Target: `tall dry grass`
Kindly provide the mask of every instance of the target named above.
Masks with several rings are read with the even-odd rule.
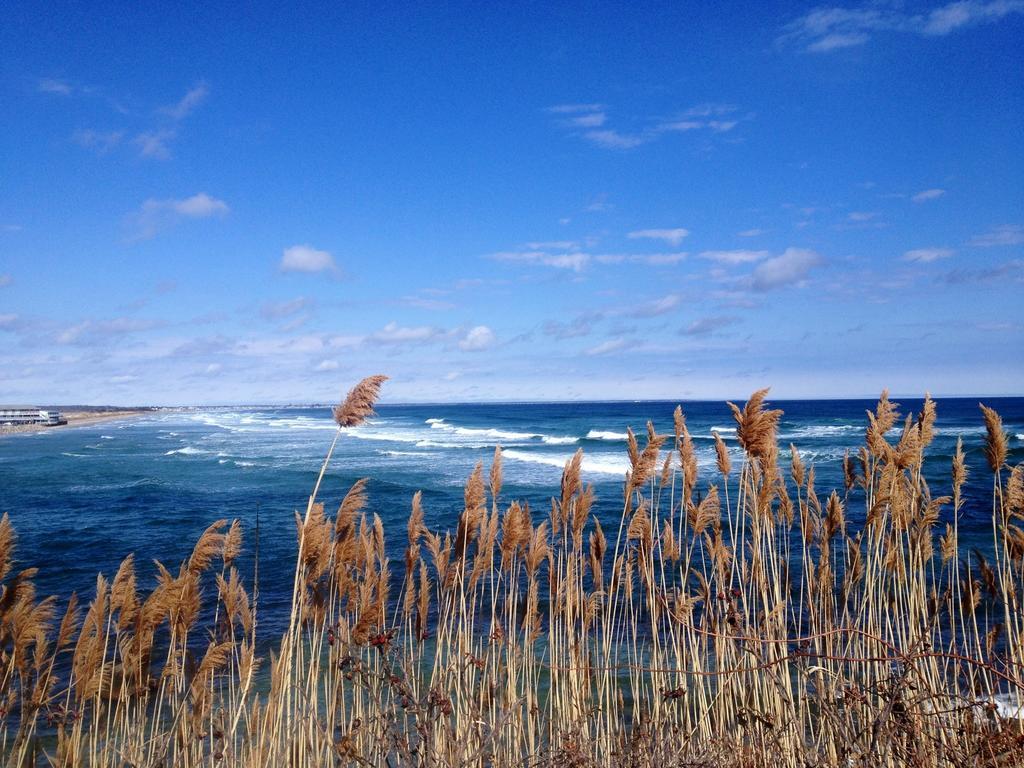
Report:
[[[794,446],[783,465],[776,434],[780,411],[765,409],[762,390],[733,411],[743,455],[737,462],[716,435],[717,471],[701,479],[684,413],[677,408],[672,435],[630,433],[621,522],[606,531],[592,513],[595,492],[581,478],[582,452],[566,463],[558,496],[542,511],[502,497],[501,451],[467,478],[463,511],[447,532],[428,529],[419,493],[413,496],[405,539],[403,560],[390,562],[381,519],[367,511],[366,481],[356,482],[331,516],[317,495],[333,443],[302,514],[296,514],[297,554],[289,627],[266,659],[256,656],[257,616],[250,590],[234,564],[242,545],[239,521],[213,523],[177,570],[157,564],[156,585],[141,591],[131,556],[110,581],[100,576],[88,607],[36,597],[32,569],[11,574],[14,533],[6,516],[0,524],[0,747],[8,765],[101,766],[712,766],[992,766],[1024,763],[1024,728],[1015,715],[1024,693],[1019,592],[1024,582],[1024,468],[1006,466],[1006,440],[998,414],[983,406],[992,489],[992,555],[966,551],[957,542],[967,468],[959,444],[942,495],[928,486],[921,472],[936,416],[934,402],[903,419],[884,393],[868,421],[864,448],[844,461],[845,487],[824,494]],[[335,411],[340,431],[371,414],[383,377],[360,383]]]

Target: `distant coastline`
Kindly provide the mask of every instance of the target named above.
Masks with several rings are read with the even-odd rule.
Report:
[[[11,426],[0,426],[0,436],[5,436],[19,434],[30,434],[86,426],[104,422],[138,417],[152,412],[153,409],[145,408],[134,408],[103,411],[72,410],[62,411],[62,416],[68,420],[66,424],[49,426],[42,424],[34,424]]]

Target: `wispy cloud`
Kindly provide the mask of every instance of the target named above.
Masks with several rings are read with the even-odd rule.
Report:
[[[758,228],[753,228],[744,230],[737,233],[738,236],[746,238],[755,237],[759,236],[765,233],[765,230]]]
[[[149,330],[160,327],[162,323],[156,320],[127,317],[120,317],[107,320],[85,320],[59,330],[54,337],[55,343],[63,345],[94,345],[112,341],[123,341],[124,337],[130,334]]]
[[[909,262],[928,263],[952,257],[955,253],[954,249],[946,248],[922,248],[909,250],[904,253],[903,260]]]
[[[627,236],[630,239],[652,239],[661,240],[675,247],[676,247],[689,235],[689,231],[684,228],[673,228],[669,229],[645,229],[629,232]]]
[[[327,251],[317,249],[307,244],[297,244],[284,249],[279,266],[281,272],[292,272],[315,273],[329,271],[336,271],[337,267],[331,254]]]
[[[98,131],[85,129],[75,131],[71,138],[73,142],[85,148],[94,150],[101,155],[107,154],[121,143],[125,135],[124,131]]]
[[[744,120],[750,119],[750,115],[740,115],[734,105],[709,103],[690,108],[669,118],[640,120],[638,126],[628,130],[607,125],[609,119],[606,105],[596,104],[566,104],[548,108],[547,112],[558,116],[557,124],[597,146],[609,149],[629,150],[654,141],[667,134],[704,130],[713,133],[727,133]]]
[[[8,286],[13,283],[13,279],[11,275],[6,273],[2,273],[4,274],[0,274],[0,288]]]
[[[164,160],[170,159],[171,153],[169,144],[176,136],[176,131],[168,128],[139,133],[132,141],[138,148],[140,156]]]
[[[719,330],[735,324],[739,322],[739,318],[732,316],[721,315],[705,317],[695,320],[680,330],[681,334],[693,336],[701,336],[710,335]]]
[[[974,236],[969,240],[968,245],[978,247],[1010,246],[1024,244],[1024,226],[1016,224],[1006,224],[994,228],[986,233]]]
[[[444,333],[441,329],[431,326],[419,326],[413,327],[401,326],[396,322],[392,321],[380,330],[371,334],[367,337],[367,341],[385,345],[395,345],[429,341],[438,338]]]
[[[170,117],[175,120],[182,120],[197,108],[207,97],[209,93],[209,89],[205,82],[201,82],[188,91],[179,101],[174,104],[165,106],[160,108],[159,112]]]
[[[479,351],[487,349],[495,345],[497,340],[493,331],[487,325],[479,325],[468,330],[463,338],[458,343],[459,348],[464,351]]]
[[[680,305],[682,300],[680,296],[676,294],[670,294],[648,303],[643,304],[627,313],[632,317],[643,318],[661,316],[675,311]]]
[[[864,45],[876,34],[883,32],[910,34],[935,37],[944,36],[963,28],[997,21],[1009,15],[1024,12],[1024,0],[957,0],[922,14],[907,13],[901,6],[872,3],[850,8],[830,7],[817,7],[786,25],[777,40],[780,45],[792,44],[814,53],[824,53]]]
[[[621,338],[617,338],[608,340],[597,345],[584,350],[584,354],[588,356],[597,356],[609,354],[624,349],[629,343],[628,339]]]
[[[338,363],[333,360],[325,359],[319,363],[313,368],[314,372],[330,372],[337,371],[340,367]]]
[[[260,311],[261,316],[267,319],[276,320],[289,317],[309,308],[312,303],[307,297],[298,297],[292,300],[281,302],[271,302],[265,303],[261,306]]]
[[[134,241],[152,238],[160,231],[174,225],[184,219],[201,219],[226,216],[229,211],[228,205],[222,200],[210,196],[203,191],[190,197],[182,199],[149,199],[144,202],[139,210],[128,217],[128,222],[131,232],[130,239]]]
[[[544,334],[557,339],[575,338],[588,335],[592,332],[594,322],[602,318],[601,313],[588,313],[578,316],[568,323],[554,320],[546,321],[542,327]]]
[[[637,254],[598,254],[593,257],[596,262],[603,264],[640,264],[654,267],[675,265],[687,258],[688,254],[684,252],[671,252],[667,253]]]
[[[998,280],[1004,280],[1016,283],[1024,282],[1024,259],[1014,259],[1003,263],[991,266],[972,269],[959,269],[948,272],[941,278],[943,282],[953,285],[976,283],[983,283]]]
[[[941,197],[945,194],[945,189],[933,188],[924,190],[916,194],[911,197],[912,202],[917,203],[921,203],[937,199]]]
[[[70,96],[74,91],[74,87],[69,83],[63,80],[48,78],[43,78],[38,81],[37,86],[38,91],[44,93],[48,93],[66,96]]]
[[[812,269],[821,264],[822,259],[814,250],[795,248],[786,249],[781,255],[769,259],[759,264],[751,275],[751,287],[756,291],[768,291],[794,284],[798,284],[804,281]]]
[[[516,262],[543,266],[580,272],[589,264],[591,258],[589,254],[577,252],[567,252],[561,253],[536,250],[528,251],[507,251],[491,254],[489,258],[499,261]]]
[[[699,258],[710,260],[723,265],[736,265],[752,263],[760,261],[769,256],[769,251],[765,250],[757,250],[738,249],[734,250],[712,250],[701,252]]]

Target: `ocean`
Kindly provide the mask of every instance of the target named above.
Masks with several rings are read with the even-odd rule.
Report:
[[[141,584],[151,586],[156,558],[174,570],[209,523],[221,518],[241,518],[246,530],[246,554],[239,562],[243,575],[251,576],[259,516],[260,623],[270,633],[287,620],[295,551],[294,511],[303,509],[335,430],[329,408],[236,407],[154,412],[141,418],[0,438],[0,512],[8,513],[17,533],[16,567],[39,567],[36,582],[41,594],[92,596],[98,571],[112,576],[123,556],[135,552]],[[548,514],[551,496],[558,493],[562,465],[579,448],[584,449],[583,476],[597,490],[596,514],[613,529],[621,515],[623,478],[628,465],[625,430],[630,425],[642,440],[648,419],[660,432],[671,433],[674,402],[578,402],[574,403],[386,405],[366,425],[343,431],[319,495],[332,513],[354,480],[368,476],[369,510],[381,516],[394,559],[400,562],[411,498],[421,489],[428,527],[453,530],[463,503],[463,484],[478,461],[488,468],[496,445],[503,447],[505,481],[500,501],[528,500],[536,518]],[[795,443],[806,464],[815,464],[819,496],[843,487],[842,457],[863,445],[866,410],[874,407],[873,400],[772,401],[785,412],[779,431],[783,462],[789,461],[788,444]],[[936,435],[924,471],[934,496],[948,493],[950,461],[958,436],[964,441],[970,472],[961,525],[961,542],[985,548],[991,540],[991,475],[983,456],[984,428],[976,399],[938,399]],[[724,402],[682,402],[697,447],[701,488],[720,480],[714,467],[713,429],[738,453],[732,416]],[[986,403],[1001,413],[1010,438],[1010,464],[1024,461],[1024,398],[987,398]],[[862,495],[851,495],[850,519],[863,520]],[[918,412],[921,400],[901,400],[901,413]]]

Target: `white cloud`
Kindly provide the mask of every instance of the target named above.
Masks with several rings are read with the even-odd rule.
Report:
[[[878,213],[876,212],[855,211],[848,214],[847,220],[854,223],[863,223],[871,221],[878,217]]]
[[[205,370],[205,374],[210,375],[218,373],[222,370],[222,365],[219,363],[211,363],[206,366]]]
[[[707,335],[738,322],[738,318],[731,316],[711,316],[698,319],[692,322],[680,331],[681,333],[692,336]]]
[[[227,204],[223,201],[212,197],[205,193],[200,193],[179,201],[169,201],[172,205],[173,210],[180,215],[191,218],[203,218],[226,215],[229,211]]]
[[[805,279],[811,269],[821,263],[821,257],[813,250],[794,248],[790,247],[781,255],[767,260],[758,265],[752,275],[751,286],[757,291],[765,291],[800,282]]]
[[[115,131],[105,132],[90,130],[77,130],[72,136],[72,141],[81,146],[93,150],[102,155],[107,153],[120,144],[124,136],[124,131]]]
[[[552,253],[545,251],[534,250],[530,251],[516,251],[502,252],[491,254],[490,258],[500,261],[518,262],[546,266],[561,269],[565,269],[580,272],[588,265],[590,258],[588,254],[576,252],[558,253]]]
[[[307,244],[297,244],[284,249],[279,267],[282,272],[295,272],[314,273],[326,271],[333,271],[337,269],[333,258],[329,252],[317,249]]]
[[[710,260],[720,264],[735,265],[751,263],[763,260],[769,256],[769,251],[765,250],[755,250],[738,249],[734,250],[713,250],[701,252],[698,257]]]
[[[592,112],[596,112],[603,109],[604,105],[598,103],[562,104],[548,107],[546,111],[555,114],[568,114]]]
[[[765,230],[758,228],[753,228],[737,232],[738,236],[747,238],[750,237],[756,237],[761,235],[765,233]]]
[[[66,96],[71,95],[73,91],[73,87],[66,82],[58,79],[45,78],[38,81],[37,87],[40,92],[57,94]]]
[[[339,369],[339,364],[333,360],[324,360],[314,367],[314,372],[324,372],[335,371]]]
[[[14,328],[18,321],[18,315],[11,313],[7,313],[3,314],[0,314],[0,329],[6,330]]]
[[[175,104],[160,108],[160,112],[169,116],[176,120],[181,120],[189,114],[205,100],[209,92],[207,85],[202,82],[191,89]]]
[[[903,260],[911,262],[928,263],[943,259],[949,258],[954,255],[955,251],[948,248],[921,248],[906,251],[903,256]]]
[[[937,188],[933,188],[922,191],[912,196],[911,200],[916,203],[920,203],[932,200],[937,199],[945,194],[945,190]]]
[[[176,135],[175,131],[167,129],[140,133],[135,137],[134,142],[138,147],[142,156],[165,160],[171,157],[169,143]]]
[[[669,294],[652,302],[640,306],[628,313],[631,317],[653,317],[663,315],[674,311],[681,303],[681,296],[674,294]]]
[[[432,340],[442,334],[442,330],[429,326],[407,327],[399,326],[396,322],[392,321],[383,328],[367,337],[369,341],[385,344],[400,344],[414,342],[420,342]]]
[[[678,247],[682,240],[689,235],[689,231],[684,228],[673,228],[671,229],[647,229],[632,231],[626,236],[630,239],[655,239],[662,240],[674,247]]]
[[[964,27],[998,20],[1006,16],[1024,12],[1024,0],[956,0],[924,14],[911,14],[904,11],[900,5],[870,3],[858,8],[820,7],[814,9],[785,26],[777,41],[781,44],[792,43],[803,46],[809,52],[824,53],[864,45],[878,32],[894,32],[927,36],[944,36]]]
[[[983,247],[1018,245],[1024,243],[1024,225],[1006,224],[994,228],[988,232],[971,238],[968,244],[972,246]]]
[[[676,252],[672,253],[636,254],[600,254],[593,257],[596,261],[603,264],[617,264],[630,263],[643,264],[649,266],[670,266],[685,260],[688,254],[684,252]]]
[[[582,136],[601,147],[616,149],[631,149],[648,142],[652,137],[646,134],[627,134],[611,129],[586,131]]]
[[[609,340],[601,343],[593,347],[584,350],[584,354],[588,356],[598,356],[608,354],[622,349],[627,346],[628,342],[626,339],[619,338]]]
[[[921,30],[925,35],[944,36],[962,27],[987,22],[996,21],[1009,14],[1024,12],[1024,4],[1018,0],[993,0],[989,2],[977,2],[973,0],[961,0],[933,10],[929,13]]]
[[[13,280],[12,276],[9,274],[3,273],[5,274],[0,274],[0,287],[4,287],[8,286],[12,284]]]
[[[569,125],[584,128],[594,128],[602,126],[605,122],[607,118],[606,114],[602,112],[595,112],[590,114],[580,115],[572,118],[567,121]]]
[[[579,242],[568,240],[562,240],[560,241],[544,241],[530,242],[525,245],[531,250],[579,250]]]
[[[129,216],[128,221],[133,233],[132,240],[139,240],[151,238],[159,232],[183,219],[200,219],[226,216],[230,210],[228,205],[222,200],[212,197],[203,191],[190,197],[182,199],[148,199],[142,205],[139,211]]]
[[[263,304],[260,310],[260,314],[265,318],[274,320],[284,318],[295,314],[306,308],[311,304],[310,300],[305,297],[298,297],[292,300],[281,302],[270,302]]]
[[[459,343],[459,348],[465,351],[476,351],[486,349],[492,346],[496,343],[496,337],[492,330],[487,326],[481,325],[470,329]]]

